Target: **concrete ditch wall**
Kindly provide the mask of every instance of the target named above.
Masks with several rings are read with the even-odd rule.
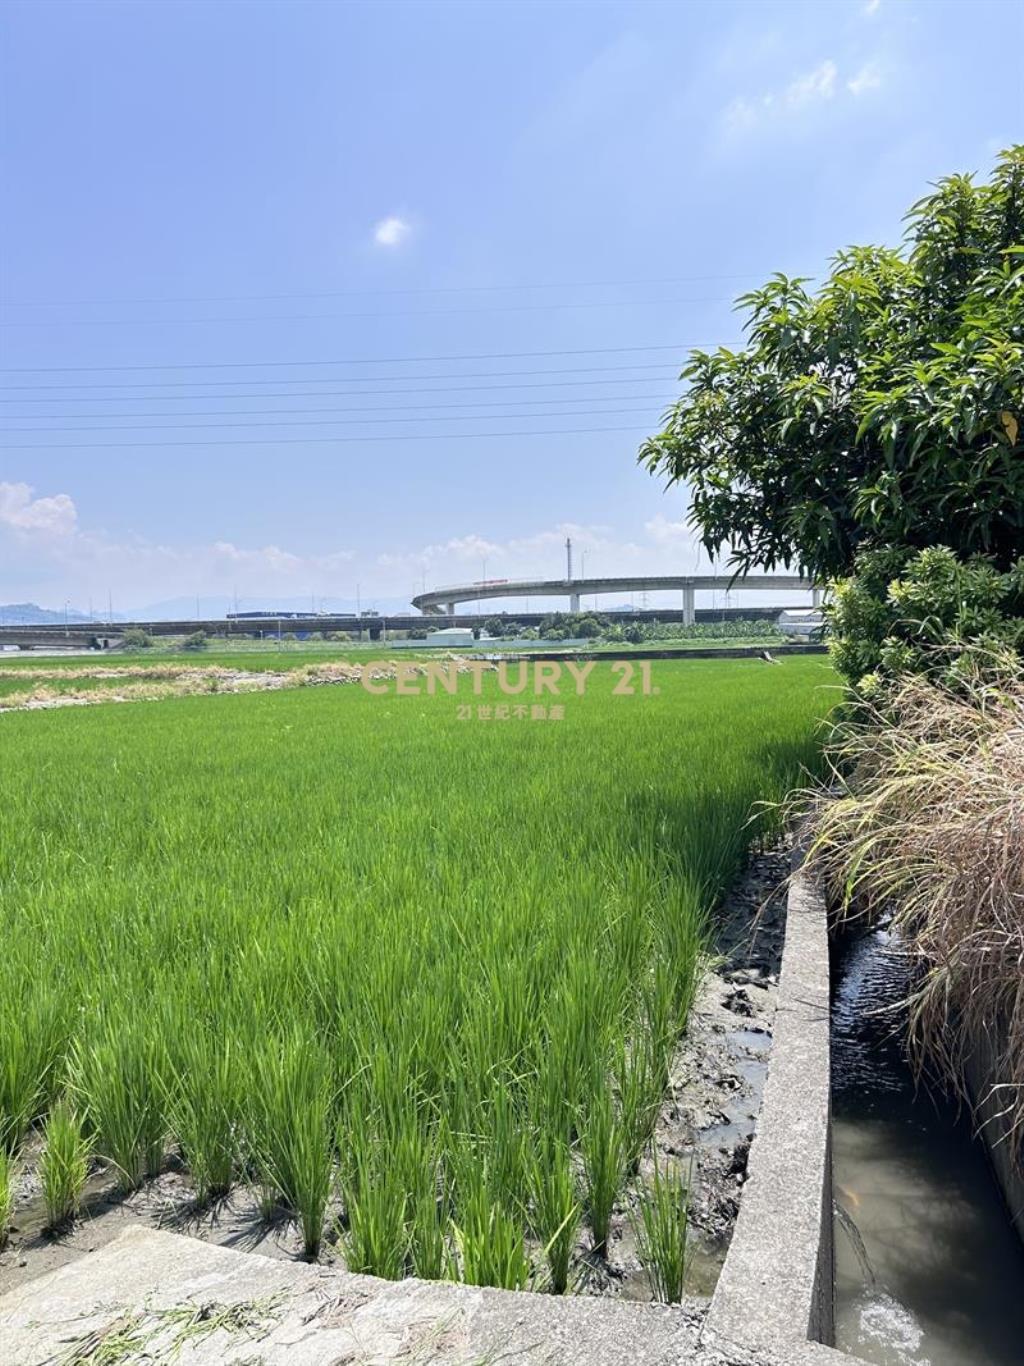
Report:
[[[999,1085],[998,1061],[1005,1041],[1003,1029],[994,1029],[992,1034],[986,1033],[974,1038],[972,1052],[967,1062],[966,1077],[970,1094],[975,1106],[975,1121],[986,1146],[993,1171],[1012,1223],[1019,1237],[1024,1241],[1024,1174],[1014,1156],[1015,1148],[1011,1117],[1006,1112],[1006,1091],[992,1088]]]
[[[857,1360],[832,1348],[833,1310],[832,1178],[830,1144],[830,995],[828,935],[825,900],[816,882],[801,866],[796,852],[788,900],[786,933],[769,1072],[736,1228],[707,1319],[704,1341],[727,1354],[735,1348],[756,1361],[793,1363],[797,1366],[837,1366]]]

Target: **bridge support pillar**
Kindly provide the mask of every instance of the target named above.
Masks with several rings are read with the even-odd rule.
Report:
[[[693,625],[695,621],[695,590],[692,584],[684,587],[682,591],[683,600],[684,625]]]
[[[820,607],[822,599],[822,591],[820,587],[816,586],[812,590],[812,604],[814,608]]]
[[[446,611],[448,616],[454,616],[456,609],[456,602],[449,602],[446,607]]]
[[[576,614],[580,612],[580,597],[579,593],[570,593],[570,612]]]

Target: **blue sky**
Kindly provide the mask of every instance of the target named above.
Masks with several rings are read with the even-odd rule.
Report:
[[[567,530],[592,572],[688,572],[702,563],[684,523],[685,494],[667,493],[635,464],[635,451],[670,399],[687,344],[737,340],[730,299],[776,270],[816,275],[845,243],[899,240],[903,211],[942,173],[988,169],[998,148],[1020,138],[1022,9],[1010,3],[871,0],[826,3],[598,4],[7,3],[0,14],[2,108],[0,601],[113,601],[122,611],[181,596],[320,599],[403,600],[424,583],[560,571]]]

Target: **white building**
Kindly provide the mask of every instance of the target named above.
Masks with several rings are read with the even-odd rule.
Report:
[[[824,616],[819,608],[784,610],[779,614],[776,623],[779,629],[788,635],[800,637],[809,637],[812,633],[821,629],[824,624]]]
[[[466,628],[450,627],[428,632],[426,640],[420,643],[428,647],[443,648],[473,646],[475,641],[472,629]]]

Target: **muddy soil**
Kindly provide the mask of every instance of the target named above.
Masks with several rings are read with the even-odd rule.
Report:
[[[710,962],[673,1066],[669,1090],[658,1120],[654,1144],[657,1163],[691,1173],[689,1262],[685,1288],[688,1296],[709,1297],[714,1290],[738,1211],[768,1063],[785,923],[785,882],[789,867],[789,847],[782,844],[753,856],[746,871],[717,914]],[[119,1195],[110,1171],[98,1163],[90,1175],[81,1215],[63,1232],[48,1232],[37,1172],[39,1140],[30,1140],[21,1154],[12,1229],[7,1247],[0,1254],[0,1293],[97,1250],[133,1224],[160,1228],[240,1250],[283,1259],[301,1258],[302,1242],[298,1227],[285,1211],[267,1219],[253,1191],[242,1185],[211,1206],[197,1210],[188,1176],[172,1158],[164,1172],[128,1196]],[[579,1293],[649,1300],[652,1296],[637,1255],[630,1214],[635,1195],[629,1191],[613,1216],[607,1258],[592,1255],[581,1242],[573,1279]],[[344,1265],[341,1252],[329,1234],[320,1256],[321,1263]],[[651,1173],[654,1151],[641,1165],[641,1176]],[[328,1228],[335,1227],[337,1210],[328,1210]]]

